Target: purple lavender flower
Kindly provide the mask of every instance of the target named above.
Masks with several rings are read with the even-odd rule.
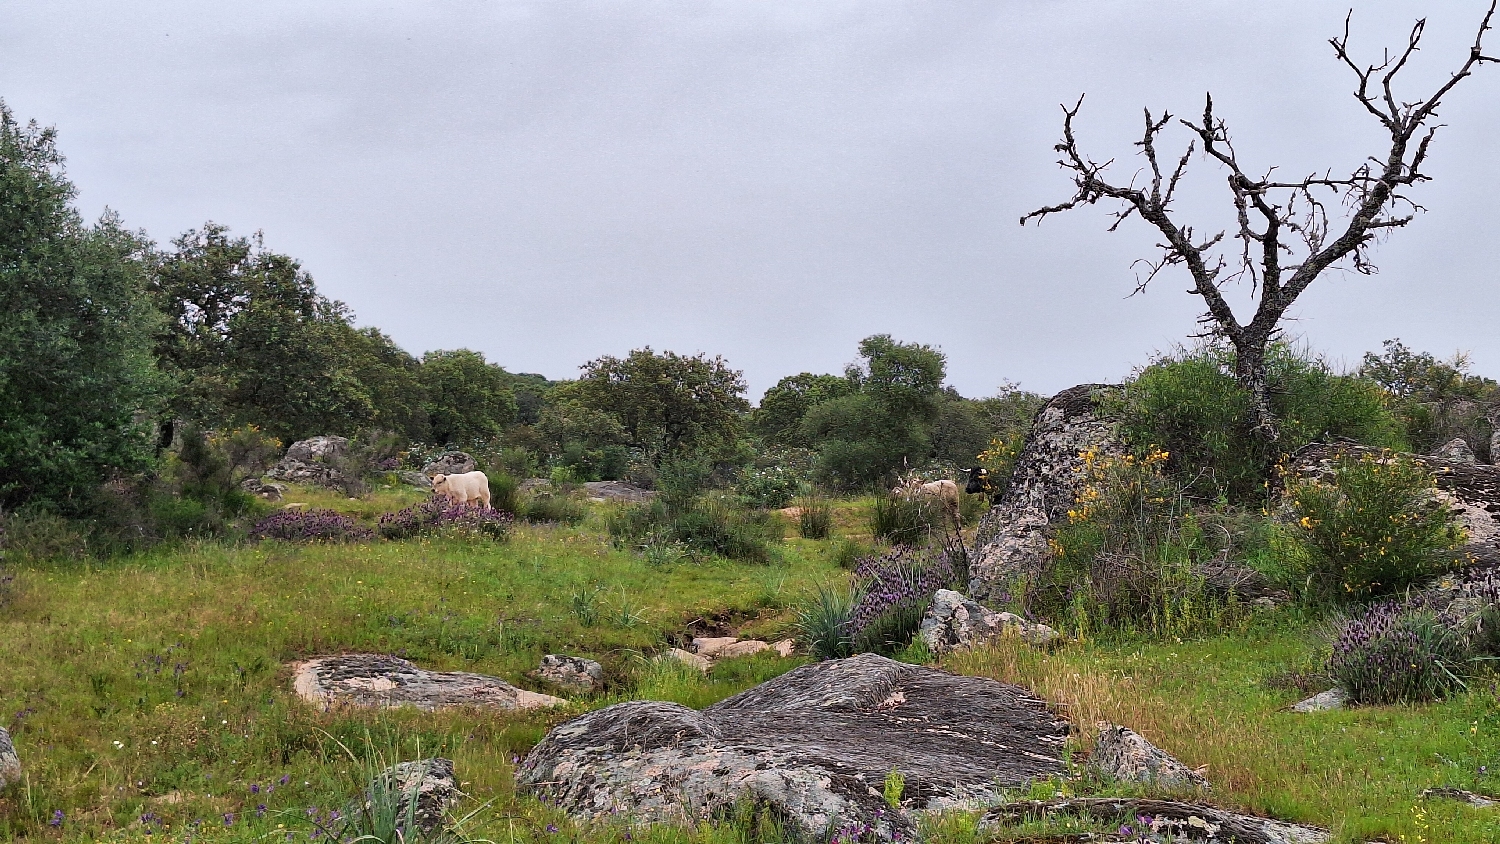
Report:
[[[65,820],[65,816],[62,810],[59,809],[54,811],[52,817],[49,821],[49,826],[56,828],[60,828],[63,824]]]
[[[331,510],[282,510],[257,522],[250,532],[250,539],[272,539],[294,542],[329,541],[351,541],[372,538],[374,532],[350,518]]]

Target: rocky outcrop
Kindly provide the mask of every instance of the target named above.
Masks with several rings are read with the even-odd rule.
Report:
[[[1480,463],[1479,459],[1466,440],[1460,437],[1456,437],[1433,451],[1431,456],[1441,459],[1464,463]]]
[[[459,451],[450,451],[440,455],[422,468],[422,474],[430,477],[436,474],[462,474],[476,470],[477,464],[474,458],[469,454]]]
[[[1472,562],[1494,563],[1500,554],[1500,466],[1420,455],[1403,455],[1433,472],[1439,498],[1449,506],[1467,533],[1468,545],[1462,550]],[[1341,455],[1370,456],[1380,459],[1389,453],[1373,448],[1346,443],[1323,444],[1314,443],[1296,451],[1288,462],[1291,472],[1301,477],[1330,479]]]
[[[605,817],[616,811],[655,821],[692,821],[724,812],[746,799],[767,807],[796,835],[822,836],[837,825],[866,824],[878,838],[911,837],[916,833],[910,811],[996,797],[1000,790],[1065,771],[1062,757],[1068,725],[1024,689],[983,678],[963,677],[868,654],[804,666],[701,711],[665,702],[632,701],[592,712],[557,726],[528,755],[517,778],[521,789],[541,795],[581,819]],[[903,809],[892,809],[882,797],[883,782],[892,770],[904,775]]]
[[[345,706],[377,709],[408,706],[430,711],[455,706],[472,706],[505,711],[523,710],[566,704],[564,699],[517,688],[495,677],[464,672],[431,672],[419,668],[409,661],[392,656],[373,654],[344,654],[317,658],[294,664],[294,691],[305,700],[326,709]]]
[[[21,781],[23,772],[20,760],[7,729],[0,727],[0,791],[4,791],[10,785]]]
[[[586,496],[595,501],[621,501],[631,503],[637,503],[652,500],[657,493],[622,481],[598,481],[596,482],[587,482],[583,485]]]
[[[600,663],[586,658],[554,654],[548,654],[543,657],[536,673],[536,678],[554,686],[574,692],[589,693],[597,690],[603,686],[604,672]]]
[[[430,490],[432,487],[432,482],[430,477],[420,472],[412,471],[401,471],[398,476],[402,483],[422,489]]]
[[[1339,709],[1343,708],[1348,702],[1348,694],[1342,688],[1334,687],[1290,706],[1292,712],[1306,713]]]
[[[932,654],[939,655],[958,650],[972,649],[1006,636],[1014,636],[1034,646],[1044,647],[1057,641],[1061,637],[1056,631],[1044,624],[1032,623],[1013,613],[993,611],[953,590],[941,589],[935,593],[933,600],[921,622],[918,636]]]
[[[1443,799],[1457,801],[1478,808],[1488,808],[1500,806],[1500,799],[1493,797],[1454,787],[1427,788],[1419,794],[1422,799]]]
[[[1116,438],[1114,423],[1099,411],[1098,396],[1114,388],[1108,385],[1085,384],[1060,392],[1038,411],[1005,492],[980,522],[970,565],[969,594],[977,600],[1007,604],[1015,581],[1040,570],[1048,562],[1048,539],[1053,526],[1062,524],[1080,489],[1081,452],[1114,453],[1123,451]]]
[[[1076,817],[1112,825],[1123,818],[1127,820],[1116,833],[1103,833],[1083,839],[1092,842],[1124,844],[1161,840],[1203,842],[1207,844],[1326,844],[1334,839],[1329,830],[1222,810],[1215,807],[1166,800],[1121,798],[1065,798],[1061,799],[1010,802],[989,810],[979,819],[978,828],[983,831],[1049,818]]]
[[[318,436],[293,443],[279,462],[267,473],[267,477],[277,481],[333,486],[338,486],[346,480],[341,472],[331,464],[347,452],[349,439],[337,436]]]
[[[344,814],[351,817],[364,813],[378,812],[377,806],[395,804],[395,817],[399,826],[403,826],[408,814],[421,834],[430,834],[446,826],[447,813],[458,805],[463,795],[458,786],[452,761],[444,758],[432,758],[396,764],[375,776],[361,798],[347,808]],[[413,830],[402,829],[404,840],[414,840]]]
[[[1205,778],[1155,746],[1133,730],[1120,726],[1105,724],[1100,726],[1098,738],[1089,760],[1090,766],[1101,773],[1120,781],[1136,783],[1172,790],[1194,789],[1209,790],[1209,784]]]
[[[259,478],[251,477],[243,480],[240,484],[241,490],[270,502],[280,502],[288,487],[284,484],[264,481]]]

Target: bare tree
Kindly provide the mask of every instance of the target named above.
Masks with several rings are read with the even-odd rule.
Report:
[[[1354,97],[1389,132],[1390,148],[1365,160],[1347,176],[1312,175],[1297,181],[1272,181],[1273,167],[1260,178],[1249,177],[1238,159],[1225,122],[1215,115],[1209,94],[1200,122],[1176,121],[1196,135],[1169,173],[1158,162],[1158,138],[1173,121],[1171,113],[1155,117],[1146,109],[1144,136],[1137,143],[1150,166],[1121,187],[1106,180],[1103,173],[1112,161],[1097,163],[1079,151],[1073,125],[1083,99],[1070,108],[1064,105],[1063,140],[1054,147],[1062,156],[1058,164],[1073,175],[1076,191],[1071,200],[1026,214],[1020,223],[1109,198],[1124,203],[1109,231],[1134,214],[1155,227],[1165,239],[1155,260],[1143,260],[1147,270],[1137,281],[1138,294],[1166,267],[1182,264],[1195,283],[1190,292],[1203,298],[1208,310],[1201,320],[1211,334],[1228,339],[1235,351],[1236,380],[1250,395],[1250,426],[1256,435],[1270,442],[1279,437],[1267,380],[1266,352],[1288,307],[1323,271],[1338,266],[1369,275],[1374,270],[1368,250],[1380,233],[1405,226],[1422,208],[1404,191],[1429,177],[1420,172],[1438,125],[1431,123],[1444,96],[1485,63],[1500,60],[1483,54],[1482,43],[1497,8],[1494,0],[1482,20],[1466,61],[1433,94],[1417,101],[1398,101],[1392,83],[1419,49],[1426,19],[1416,21],[1404,49],[1394,56],[1387,52],[1380,64],[1360,65],[1349,54],[1349,16],[1342,35],[1329,40],[1336,58],[1358,78]],[[1205,237],[1173,219],[1172,200],[1199,144],[1204,155],[1228,170],[1227,182],[1238,219],[1238,255],[1233,255],[1224,231]],[[1258,299],[1253,319],[1240,323],[1220,288],[1235,279],[1248,279]],[[1330,216],[1330,203],[1344,206]]]

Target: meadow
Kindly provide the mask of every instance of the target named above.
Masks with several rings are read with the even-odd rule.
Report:
[[[558,810],[512,791],[516,761],[552,726],[584,711],[626,699],[665,699],[701,708],[807,661],[763,655],[720,662],[706,678],[651,656],[703,633],[774,639],[794,630],[796,608],[821,586],[847,578],[836,557],[840,538],[868,541],[869,498],[837,501],[832,539],[787,538],[767,565],[699,556],[663,563],[612,545],[604,526],[611,505],[594,504],[578,526],[518,524],[507,542],[437,538],[333,544],[187,542],[120,559],[21,564],[0,617],[0,721],[10,728],[27,769],[24,782],[0,796],[0,839],[56,841],[301,841],[321,838],[321,825],[385,763],[434,755],[453,758],[465,793],[466,836],[497,841],[742,841],[778,839],[780,829],[753,814],[687,827],[575,826]],[[1024,684],[1057,704],[1077,725],[1082,754],[1099,719],[1131,726],[1192,766],[1207,766],[1213,803],[1331,827],[1340,841],[1451,842],[1500,840],[1493,812],[1418,797],[1423,788],[1452,785],[1490,793],[1500,788],[1489,762],[1500,762],[1500,705],[1489,679],[1444,702],[1297,715],[1284,710],[1305,695],[1294,679],[1320,667],[1319,620],[1286,608],[1247,616],[1236,628],[1197,638],[1160,641],[1121,635],[1040,652],[1012,642],[942,660],[941,668]],[[541,690],[527,675],[547,652],[592,656],[607,668],[607,689],[555,710],[510,715],[479,711],[320,711],[291,694],[289,662],[340,651],[395,653],[430,669],[475,671]],[[1066,823],[976,834],[971,815],[932,820],[933,841],[1057,841]],[[339,509],[367,522],[420,498],[416,491],[381,491],[358,501],[297,488],[290,500]],[[1034,785],[1032,795],[1121,791],[1082,774],[1077,779]]]

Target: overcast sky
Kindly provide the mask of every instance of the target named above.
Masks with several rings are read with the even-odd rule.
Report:
[[[21,118],[56,126],[86,216],[110,206],[162,244],[210,219],[244,234],[263,229],[268,247],[297,257],[323,290],[412,352],[469,346],[509,369],[572,378],[583,361],[640,347],[720,354],[746,374],[753,400],[784,374],[841,371],[863,336],[879,333],[938,346],[948,355],[950,382],[967,396],[991,395],[1006,380],[1047,394],[1080,382],[1116,380],[1194,332],[1199,306],[1184,273],[1167,274],[1134,299],[1132,260],[1151,255],[1155,238],[1136,220],[1110,235],[1104,208],[1083,209],[1020,228],[1019,215],[1069,196],[1071,184],[1055,164],[1061,104],[1088,93],[1079,127],[1083,147],[1129,180],[1143,107],[1193,115],[1211,90],[1245,161],[1294,176],[1384,153],[1378,125],[1353,102],[1351,75],[1335,63],[1326,39],[1341,30],[1347,1],[1110,0],[613,2],[80,2],[7,0],[0,4],[0,95]],[[1390,336],[1436,354],[1470,351],[1477,370],[1500,377],[1500,154],[1500,66],[1490,65],[1450,96],[1419,200],[1431,210],[1378,248],[1379,276],[1328,275],[1305,293],[1294,328],[1314,347],[1349,364]],[[1404,90],[1423,95],[1463,60],[1482,11],[1479,0],[1360,2],[1354,7],[1354,50],[1373,59],[1403,41],[1414,17],[1429,16],[1428,38]],[[1223,174],[1199,159],[1196,184],[1179,211],[1206,230],[1224,221]]]

